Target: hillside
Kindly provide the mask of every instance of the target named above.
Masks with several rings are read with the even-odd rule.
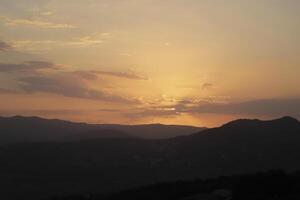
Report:
[[[114,200],[132,199],[139,200],[137,199],[150,200],[230,200],[263,200],[267,199],[286,200],[298,200],[300,196],[300,174],[299,172],[288,174],[281,170],[270,170],[270,171],[251,174],[231,176],[224,176],[212,179],[197,179],[190,181],[178,181],[161,183],[145,186],[123,191],[113,194],[102,194],[82,195],[78,195],[62,197],[52,197],[48,200]]]
[[[3,189],[5,195],[12,196],[16,199],[20,198],[26,194],[34,199],[56,195],[86,194],[117,191],[143,185],[166,181],[187,180],[198,178],[208,178],[212,177],[278,169],[283,169],[289,172],[300,169],[300,145],[300,123],[295,119],[288,117],[269,121],[251,120],[239,120],[228,123],[221,127],[207,130],[188,136],[183,136],[175,138],[158,140],[149,140],[134,138],[110,139],[99,139],[63,142],[53,142],[27,143],[11,145],[5,145],[0,148],[0,185]],[[17,187],[19,192],[14,192]]]
[[[116,138],[130,138],[137,137],[135,138],[158,139],[175,137],[181,135],[188,135],[206,129],[202,128],[189,126],[169,125],[154,124],[146,125],[131,125],[95,124],[77,123],[54,119],[50,120],[37,117],[28,117],[16,116],[14,117],[0,117],[0,144],[16,143],[23,142],[36,142],[59,141],[64,141],[67,139],[73,140],[77,138],[83,139]]]

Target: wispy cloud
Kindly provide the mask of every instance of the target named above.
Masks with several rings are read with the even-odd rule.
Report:
[[[79,45],[83,46],[98,45],[104,43],[104,40],[93,36],[84,36],[82,37],[74,38],[73,40],[65,42],[66,45]]]
[[[132,110],[129,112],[124,113],[123,115],[130,118],[138,118],[155,117],[174,117],[181,114],[174,109],[176,108],[168,107],[162,107],[160,108],[149,108],[136,110]]]
[[[94,71],[90,71],[98,75],[103,75],[116,77],[121,78],[131,79],[138,80],[148,80],[148,77],[137,74],[133,72],[119,72],[105,71],[98,70]]]
[[[44,75],[39,75],[23,77],[18,79],[20,89],[28,93],[51,93],[61,95],[68,97],[81,98],[87,99],[104,101],[118,103],[138,103],[137,100],[128,99],[120,96],[111,94],[103,91],[90,88],[88,84],[78,77],[66,74],[54,74],[56,75],[42,74]]]
[[[139,80],[150,80],[145,76],[143,76],[134,72],[114,72],[110,71],[94,70],[79,70],[75,71],[66,71],[63,73],[67,73],[75,75],[80,77],[84,79],[91,80],[95,80],[100,76],[107,76],[124,79]]]
[[[62,23],[57,23],[45,21],[40,20],[36,19],[20,19],[22,18],[14,19],[5,16],[1,16],[0,19],[1,20],[3,21],[5,25],[10,26],[28,26],[41,28],[54,29],[64,29],[75,28],[75,26],[70,24]]]
[[[148,80],[147,76],[143,76],[131,71],[127,72],[116,72],[100,70],[88,70],[66,71],[61,71],[63,69],[63,65],[59,65],[51,62],[43,61],[25,61],[21,63],[1,63],[0,61],[0,72],[5,73],[13,73],[17,72],[21,73],[28,72],[36,72],[40,70],[50,69],[51,70],[60,70],[60,74],[66,74],[75,75],[84,79],[95,80],[99,76],[110,76],[114,77],[121,78],[136,80]]]
[[[0,115],[8,116],[12,116],[19,115],[20,112],[20,115],[33,116],[55,116],[53,117],[59,116],[59,117],[63,115],[64,116],[70,116],[79,115],[90,112],[92,111],[79,110],[73,109],[56,109],[52,110],[48,109],[16,109],[18,110],[11,109],[0,109]]]
[[[98,38],[94,38],[90,36],[85,36],[83,37],[71,38],[68,40],[33,40],[29,39],[17,40],[12,41],[13,48],[14,47],[22,51],[32,51],[36,52],[45,50],[49,51],[55,48],[70,47],[70,48],[77,47],[88,47],[101,45],[106,42],[107,42],[106,39]]]
[[[6,42],[0,40],[0,53],[2,51],[6,51],[12,49],[12,46]]]
[[[0,89],[0,94],[16,94],[17,92],[9,89],[1,88]]]
[[[159,106],[142,108],[124,114],[127,117],[134,118],[157,117],[174,117],[183,114],[187,114],[196,116],[199,114],[209,114],[226,115],[247,116],[266,117],[270,117],[274,118],[289,115],[295,117],[300,118],[300,99],[297,98],[293,99],[263,99],[243,102],[233,103],[222,103],[202,100],[196,101],[185,100],[179,101],[176,104],[167,106]]]
[[[42,61],[24,61],[26,62],[18,63],[19,64],[11,63],[0,63],[0,72],[8,73],[23,72],[35,72],[39,70],[46,69],[54,69],[59,67],[59,66],[54,64],[54,63]]]
[[[202,113],[225,114],[243,115],[266,116],[274,116],[291,115],[295,116],[300,117],[300,99],[263,99],[259,100],[235,103],[208,103],[200,105],[194,105],[190,107],[186,106],[187,105],[182,105],[180,112],[197,113]]]
[[[120,72],[121,73],[113,72],[84,70],[80,71],[69,71],[59,65],[50,62],[40,61],[28,61],[16,64],[6,63],[0,63],[0,72],[9,74],[11,73],[15,75],[16,84],[19,87],[15,90],[21,93],[49,93],[61,95],[69,97],[80,98],[110,102],[132,104],[140,104],[139,100],[133,98],[129,98],[117,95],[104,90],[91,87],[93,81],[97,80],[99,76],[107,75],[114,76],[118,78],[123,78],[139,80],[145,80],[141,77],[132,73],[129,74]],[[9,91],[1,88],[0,93],[8,93]]]
[[[42,16],[51,16],[55,15],[55,12],[53,11],[47,10],[49,11],[45,11],[38,13]]]
[[[212,83],[205,83],[203,84],[202,85],[202,89],[210,89],[214,86],[213,85]]]

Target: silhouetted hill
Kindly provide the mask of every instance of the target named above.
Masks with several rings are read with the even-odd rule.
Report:
[[[180,135],[186,135],[194,133],[204,129],[202,128],[187,126],[165,125],[156,124],[148,125],[138,125],[134,126],[126,125],[108,125],[79,123],[75,123],[56,119],[52,120],[35,117],[28,117],[17,116],[9,118],[0,117],[0,144],[14,143],[19,142],[30,142],[53,141],[59,141],[67,139],[73,139],[78,138],[83,139],[86,137],[87,139],[98,138],[130,138],[134,137],[145,138],[149,138],[153,139],[174,137]]]
[[[198,179],[190,181],[180,181],[160,183],[152,185],[140,187],[133,189],[124,191],[114,194],[97,194],[81,196],[55,197],[50,198],[49,200],[109,200],[115,200],[132,199],[136,200],[140,199],[145,200],[255,200],[264,200],[268,199],[285,200],[298,200],[300,197],[300,179],[299,172],[290,174],[286,174],[283,170],[273,170],[267,172],[252,174],[233,176],[226,176],[204,180]]]
[[[48,120],[36,117],[28,117],[17,116],[9,118],[0,117],[0,140],[2,144],[5,143],[26,142],[41,141],[57,140],[74,134],[78,134],[85,131],[89,129],[88,125],[83,123],[71,123],[66,121],[58,120]]]
[[[266,121],[259,120],[257,119],[249,120],[251,119],[241,119],[230,122],[222,126],[222,128],[236,128],[234,129],[240,128],[244,129],[248,127],[251,128],[256,128],[254,127],[261,128],[262,128],[263,125],[265,129],[268,125],[270,128],[274,128],[282,126],[283,127],[288,127],[290,128],[296,126],[296,127],[299,126],[299,121],[296,119],[288,116],[277,119]]]
[[[25,144],[5,145],[0,148],[0,188],[4,188],[2,194],[16,199],[26,196],[30,196],[32,200],[53,195],[87,194],[113,191],[117,191],[146,184],[151,184],[164,181],[187,180],[198,178],[206,178],[227,175],[265,171],[272,169],[283,169],[288,171],[300,170],[300,123],[295,119],[288,117],[283,118],[269,121],[251,120],[240,120],[234,121],[217,128],[210,129],[188,136],[181,136],[176,138],[157,140],[149,140],[133,138],[113,139],[98,139],[80,141],[35,143]]]
[[[237,173],[251,172],[259,170],[267,170],[273,167],[293,170],[300,168],[300,163],[296,158],[300,153],[300,148],[298,144],[300,141],[300,123],[295,119],[288,117],[269,121],[253,120],[237,120],[226,124],[218,128],[209,129],[197,134],[186,137],[181,137],[176,139],[177,144],[177,159],[181,160],[181,165],[186,166],[191,166],[187,174],[191,173],[191,178],[195,174],[204,175],[217,175]],[[198,168],[206,172],[205,174],[198,172]]]
[[[92,130],[78,134],[74,134],[68,137],[65,137],[65,140],[69,140],[73,141],[80,140],[88,140],[97,139],[112,138],[110,139],[117,138],[121,139],[124,138],[137,138],[131,134],[129,134],[125,132],[118,130],[102,129],[100,130]]]

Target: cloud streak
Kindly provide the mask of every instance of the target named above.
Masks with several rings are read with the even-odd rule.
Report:
[[[91,72],[96,74],[99,75],[103,75],[115,77],[122,78],[137,80],[148,80],[148,78],[144,76],[139,75],[133,72],[120,72],[104,71],[97,70],[95,71],[91,71]]]
[[[0,93],[4,94],[11,93],[20,93],[24,94],[41,93],[48,93],[60,95],[68,97],[103,101],[116,103],[135,104],[140,104],[139,100],[116,95],[100,89],[95,89],[90,86],[92,82],[98,79],[98,76],[105,75],[114,76],[120,78],[135,79],[140,80],[142,78],[132,73],[131,74],[123,73],[99,71],[67,71],[59,65],[50,62],[40,61],[26,61],[18,64],[6,63],[0,63],[0,73],[14,74],[18,89],[14,92],[4,89],[0,89]]]
[[[93,70],[78,70],[76,71],[66,72],[80,77],[84,79],[91,80],[95,80],[100,76],[107,76],[119,78],[135,80],[150,80],[145,76],[143,76],[133,72],[113,72],[109,71]]]
[[[3,51],[11,50],[12,48],[13,47],[9,44],[5,42],[0,40],[0,52]]]
[[[0,72],[5,73],[15,73],[20,72],[18,73],[31,72],[37,72],[41,70],[56,70],[61,69],[62,65],[58,65],[51,62],[43,61],[25,61],[21,63],[1,63],[0,61]],[[98,78],[98,76],[109,76],[113,77],[129,79],[136,80],[148,80],[148,78],[146,77],[133,72],[117,72],[98,70],[79,70],[75,71],[60,71],[61,73],[74,75],[88,80],[94,80]]]
[[[26,26],[42,28],[51,29],[66,29],[75,28],[75,26],[69,24],[57,23],[50,22],[38,20],[32,19],[13,19],[8,17],[2,16],[1,15],[0,19],[5,22],[3,23],[8,26]]]
[[[272,116],[277,116],[290,115],[300,117],[300,99],[262,99],[264,100],[259,100],[243,102],[238,103],[220,104],[208,103],[206,104],[189,107],[183,105],[181,111],[179,112],[198,113],[206,113],[223,114],[246,115],[252,115],[261,116],[265,115]]]
[[[146,109],[142,110],[143,109],[137,110],[139,111],[134,110],[130,112],[124,113],[123,115],[130,118],[138,118],[155,117],[174,117],[181,114],[182,113],[177,112],[174,108],[160,107],[162,108],[158,108],[154,109],[155,108],[150,109]]]
[[[0,109],[0,115],[9,116],[22,115],[31,116],[35,115],[33,116],[66,116],[83,115],[81,114],[92,112],[92,111],[81,110],[67,109],[56,109],[52,110],[48,109],[31,109],[17,110],[11,109],[13,110],[7,109]]]
[[[3,94],[16,94],[17,92],[9,89],[1,88],[0,89],[0,95]]]
[[[21,90],[27,93],[51,93],[61,95],[68,97],[81,98],[93,100],[97,100],[118,103],[137,103],[137,101],[129,99],[119,96],[115,95],[99,90],[89,88],[87,84],[83,80],[78,77],[70,75],[65,74],[61,75],[57,74],[53,75],[47,75],[42,75],[30,76],[24,77],[19,79],[19,86]]]
[[[203,90],[207,89],[211,89],[213,86],[213,84],[211,83],[204,83],[203,85],[202,83],[202,88]]]
[[[137,118],[150,117],[167,117],[176,116],[182,114],[188,114],[192,115],[203,114],[212,114],[244,116],[271,117],[278,117],[285,116],[289,115],[295,117],[300,118],[300,101],[299,97],[294,99],[265,99],[250,101],[235,103],[217,103],[205,101],[179,101],[174,105],[149,108],[126,114],[127,117]]]
[[[46,48],[53,47],[59,48],[68,46],[73,48],[74,47],[84,47],[97,46],[107,42],[108,41],[104,38],[100,38],[89,36],[85,36],[83,37],[75,38],[71,38],[67,40],[27,40],[29,39],[23,40],[17,40],[13,41],[13,43],[14,47],[25,50],[33,50],[31,49],[38,50],[42,48],[42,47]]]
[[[39,61],[27,61],[20,63],[16,64],[8,63],[0,63],[0,72],[4,73],[27,72],[35,72],[39,70],[48,69],[54,69],[58,67],[58,66],[51,62]]]
[[[262,99],[250,101],[233,103],[219,103],[206,101],[193,102],[189,101],[187,102],[183,101],[179,102],[174,106],[176,113],[184,113],[193,115],[202,114],[217,114],[226,115],[249,116],[254,116],[261,117],[266,116],[273,117],[277,117],[289,115],[291,116],[300,118],[300,98],[295,98],[293,99]]]

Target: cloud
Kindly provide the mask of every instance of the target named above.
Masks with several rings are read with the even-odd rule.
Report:
[[[35,72],[39,70],[46,69],[54,69],[58,67],[60,67],[51,62],[39,61],[26,61],[21,63],[16,64],[6,63],[0,63],[0,72],[5,73],[25,72]]]
[[[104,40],[96,39],[84,40],[81,38],[72,38],[74,39],[66,40],[17,40],[13,41],[13,46],[17,49],[21,51],[32,52],[38,52],[49,51],[58,48],[67,47],[71,48],[78,47],[87,47],[96,46],[101,44],[105,42]]]
[[[9,90],[11,89],[0,88],[0,94],[15,94],[16,92],[17,91]]]
[[[103,75],[116,77],[129,79],[140,80],[148,80],[148,78],[144,76],[139,75],[133,72],[119,72],[103,71],[97,70],[95,71],[91,71],[94,73],[98,75]]]
[[[120,109],[98,109],[95,111],[102,112],[109,112],[112,113],[110,112],[116,113],[120,113],[124,110]]]
[[[75,28],[75,26],[68,24],[55,23],[51,22],[44,21],[32,19],[12,19],[8,17],[2,16],[1,15],[0,20],[1,18],[3,22],[4,20],[5,25],[10,26],[28,26],[41,28],[54,29],[64,29]]]
[[[96,45],[104,43],[104,40],[96,38],[97,37],[91,36],[85,36],[83,37],[75,38],[71,41],[68,41],[64,43],[67,45],[78,45],[85,46]]]
[[[92,100],[97,100],[109,102],[120,103],[138,103],[138,101],[133,99],[129,99],[119,96],[115,95],[99,90],[89,88],[88,84],[84,80],[80,78],[66,73],[61,74],[57,74],[51,75],[47,74],[31,76],[23,77],[18,79],[20,89],[27,93],[49,93],[61,95],[68,97],[89,99]]]
[[[213,86],[213,84],[209,83],[205,83],[203,84],[202,85],[202,89],[211,89]]]
[[[94,81],[99,79],[99,76],[107,75],[119,78],[124,78],[138,80],[145,80],[145,78],[136,74],[132,73],[114,72],[85,70],[68,71],[60,65],[55,64],[51,62],[39,61],[26,61],[18,64],[6,63],[0,63],[0,73],[5,73],[9,74],[12,73],[18,87],[14,93],[50,93],[68,97],[89,99],[92,100],[97,100],[116,103],[137,104],[142,103],[138,100],[133,98],[127,98],[117,95],[115,95],[107,91],[90,87]],[[0,89],[0,93],[11,93],[13,92],[4,89]]]
[[[81,79],[90,80],[94,80],[98,79],[98,75],[92,71],[88,71],[78,70],[79,71],[66,72],[66,73],[74,75],[81,78]]]
[[[165,106],[161,106],[146,108],[144,108],[123,114],[127,117],[133,118],[156,117],[174,117],[183,114],[197,115],[198,114],[212,114],[244,116],[266,117],[270,117],[275,118],[289,115],[300,119],[300,101],[299,97],[294,99],[266,99],[251,101],[235,103],[219,103],[201,100],[199,101],[195,101],[185,100],[179,101],[174,105]]]
[[[25,62],[14,64],[16,63],[1,63],[0,61],[0,72],[5,73],[14,73],[18,72],[22,73],[27,72],[38,72],[38,71],[47,69],[50,70],[55,70],[62,69],[63,65],[53,64],[55,63],[44,61],[23,61]],[[60,71],[61,74],[67,74],[72,75],[88,80],[95,80],[100,76],[110,76],[114,77],[121,78],[136,80],[148,80],[148,78],[146,77],[133,72],[117,72],[98,70],[78,70],[74,71]]]
[[[48,40],[26,39],[20,39],[12,41],[12,46],[17,49],[21,51],[34,52],[41,52],[53,50],[55,49],[65,47],[63,48],[86,47],[94,47],[107,43],[110,37],[110,33],[92,33],[94,34],[79,36],[81,37],[72,37],[67,39],[61,40]]]
[[[142,76],[133,72],[113,72],[109,71],[91,70],[85,70],[87,71],[80,70],[76,70],[78,71],[67,72],[80,77],[84,79],[90,80],[94,80],[98,78],[98,76],[109,76],[113,77],[129,79],[136,80],[148,80],[148,78],[144,76]]]
[[[165,108],[161,107],[163,108],[149,109],[148,109],[136,111],[125,113],[124,112],[124,116],[131,118],[137,118],[154,117],[173,117],[177,115],[180,115],[179,111],[178,113],[174,108]]]
[[[40,12],[40,15],[45,16],[53,16],[56,14],[54,13],[56,12],[52,11],[47,10],[49,11]]]
[[[84,114],[85,112],[89,112],[84,110],[65,109],[56,109],[52,110],[48,109],[32,109],[24,110],[20,109],[16,110],[12,109],[0,109],[0,115],[11,116],[19,115],[34,116],[60,116],[65,115],[63,116],[69,115],[71,116]]]
[[[206,113],[219,114],[240,115],[263,116],[272,116],[272,117],[289,115],[297,117],[300,117],[300,99],[296,98],[294,99],[266,99],[251,101],[235,103],[208,103],[210,102],[199,104],[195,104],[191,106],[187,106],[186,104],[177,104],[177,112],[194,113]]]
[[[12,46],[9,44],[5,42],[0,40],[0,53],[2,51],[6,51],[12,49]]]

